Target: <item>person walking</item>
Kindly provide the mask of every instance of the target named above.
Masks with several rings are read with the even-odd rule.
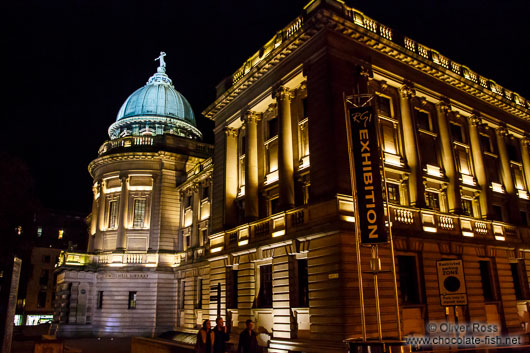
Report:
[[[226,342],[231,338],[227,331],[227,327],[224,324],[224,320],[219,316],[216,320],[216,326],[213,330],[214,334],[214,338],[213,353],[225,353],[226,349]]]
[[[252,320],[246,320],[246,329],[241,332],[239,340],[238,349],[237,353],[257,353],[258,345],[257,340],[257,336],[253,329],[254,324]]]
[[[202,327],[197,334],[197,338],[195,348],[195,353],[212,353],[213,345],[215,341],[215,335],[211,329],[211,325],[210,320],[205,320]]]

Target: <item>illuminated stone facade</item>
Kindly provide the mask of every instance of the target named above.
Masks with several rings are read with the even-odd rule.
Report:
[[[529,330],[528,317],[530,254],[528,225],[530,173],[529,137],[530,103],[517,94],[459,64],[334,0],[319,0],[306,5],[302,15],[282,30],[236,72],[217,86],[218,97],[203,113],[215,122],[215,147],[212,160],[198,160],[174,190],[174,203],[165,203],[155,195],[151,200],[151,219],[173,222],[166,239],[150,250],[152,239],[165,239],[161,228],[152,220],[144,236],[150,247],[136,250],[147,272],[168,278],[165,302],[150,290],[162,287],[154,281],[147,295],[156,314],[149,327],[158,330],[157,320],[164,313],[164,327],[193,328],[205,318],[216,318],[216,302],[209,300],[219,282],[222,287],[221,313],[237,333],[247,319],[255,319],[257,330],[268,335],[269,352],[343,352],[342,339],[361,336],[358,281],[355,260],[354,213],[346,138],[344,95],[350,95],[358,86],[360,93],[374,95],[373,103],[379,116],[387,184],[390,222],[393,230],[402,333],[424,335],[427,321],[484,322],[498,324],[503,332],[516,335]],[[93,225],[92,260],[103,273],[73,272],[96,278],[112,272],[114,263],[135,269],[128,259],[132,252],[121,234],[132,234],[127,228],[110,233]],[[441,306],[435,262],[442,259],[463,259],[469,305],[456,308]],[[116,192],[123,193],[131,183],[117,172],[143,169],[128,163],[149,163],[143,158],[121,164],[127,153],[102,156],[90,165],[96,181],[93,217],[98,211],[98,191],[107,173],[116,173]],[[394,293],[388,245],[378,249],[384,271],[379,277],[384,336],[396,336],[398,327],[393,309]],[[377,336],[373,281],[368,273],[364,279],[368,337]],[[369,268],[370,248],[362,247],[362,268]],[[107,236],[115,248],[128,248],[123,254],[103,245]],[[114,297],[126,306],[126,288]],[[157,161],[170,157],[159,152]],[[92,291],[89,299],[95,301],[97,293]]]

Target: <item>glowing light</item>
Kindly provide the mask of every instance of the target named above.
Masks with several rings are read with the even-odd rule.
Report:
[[[529,199],[530,199],[528,192],[524,190],[518,190],[518,194],[519,198],[528,200]]]
[[[401,159],[399,155],[397,155],[389,153],[385,153],[384,156],[384,160],[385,164],[387,164],[400,167],[401,165],[402,167]]]
[[[152,186],[131,186],[130,185],[129,190],[136,191],[150,191],[152,190]]]
[[[500,193],[504,193],[504,190],[503,185],[498,183],[492,182],[491,185],[492,190],[495,192]]]
[[[462,174],[462,183],[468,185],[474,186],[475,184],[475,182],[473,176],[468,175],[464,174]]]
[[[111,263],[106,266],[113,267],[123,267],[126,265],[122,263]]]
[[[248,244],[249,242],[249,240],[247,239],[243,239],[245,240],[241,240],[238,242],[238,246],[243,246]]]
[[[267,185],[273,183],[279,179],[279,174],[278,170],[276,170],[266,175],[265,180],[265,185]]]
[[[347,222],[354,223],[355,221],[355,217],[353,216],[342,215],[339,217],[343,220]]]
[[[474,237],[474,233],[469,231],[462,231],[462,235],[466,237]]]
[[[434,166],[427,164],[426,166],[427,174],[438,177],[439,177],[443,176],[441,174],[440,168],[436,166]]]
[[[110,188],[105,189],[105,193],[110,193],[121,192],[121,185],[120,187],[116,187]]]
[[[22,233],[22,228],[23,227],[20,226],[16,227],[16,231],[18,235],[21,235]]]
[[[64,230],[62,229],[61,228],[58,232],[58,239],[62,239],[64,234]]]
[[[423,230],[427,232],[435,233],[437,232],[437,228],[433,227],[425,226],[423,226]]]
[[[210,251],[211,253],[215,253],[219,252],[223,249],[222,245],[221,247],[212,248]]]
[[[501,241],[505,241],[505,237],[500,235],[496,235],[495,238],[496,240]]]
[[[280,231],[276,231],[272,233],[272,237],[276,237],[283,236],[285,234],[285,230],[278,230]]]

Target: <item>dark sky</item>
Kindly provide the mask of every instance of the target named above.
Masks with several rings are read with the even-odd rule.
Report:
[[[3,89],[0,127],[4,132],[0,142],[0,150],[21,158],[28,164],[35,181],[37,195],[43,205],[52,208],[89,212],[91,205],[91,179],[87,170],[88,163],[96,157],[99,146],[108,138],[107,129],[114,120],[121,105],[132,92],[141,87],[156,70],[157,65],[154,61],[160,51],[166,51],[167,71],[177,89],[190,101],[207,142],[211,142],[211,124],[199,115],[214,99],[216,84],[234,71],[280,29],[301,13],[305,0],[229,0],[207,1],[161,0],[138,1],[130,0],[13,0],[4,2],[2,10],[5,28],[0,41],[2,47]],[[461,0],[397,1],[356,1],[346,2],[374,19],[410,37],[510,89],[530,99],[529,74],[526,68],[530,60],[528,15],[530,2]]]

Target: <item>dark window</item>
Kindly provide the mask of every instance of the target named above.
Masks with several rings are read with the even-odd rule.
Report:
[[[431,119],[429,113],[423,111],[417,110],[416,111],[416,121],[418,128],[424,130],[428,131],[432,131],[432,124]]]
[[[480,141],[484,152],[494,153],[493,152],[493,150],[490,137],[487,135],[480,134]]]
[[[201,279],[199,279],[198,284],[197,293],[198,299],[196,308],[198,309],[202,309],[202,298],[203,284],[203,280]]]
[[[129,292],[128,309],[136,309],[137,292],[135,291],[131,291]]]
[[[181,281],[180,290],[180,301],[179,305],[180,309],[184,309],[185,307],[185,297],[186,283],[185,281]]]
[[[418,276],[415,256],[397,256],[398,264],[399,286],[401,294],[401,298],[404,305],[408,305],[421,304],[419,287],[418,280]]]
[[[514,285],[516,299],[521,300],[525,299],[525,295],[522,282],[522,274],[520,270],[520,264],[518,263],[511,263],[510,265],[511,269],[512,277]]]
[[[381,96],[377,96],[377,100],[378,114],[383,115],[389,117],[391,117],[391,101],[389,98]]]
[[[493,205],[493,216],[494,220],[499,221],[503,221],[503,216],[502,207],[498,205]]]
[[[185,199],[184,207],[187,208],[192,206],[192,195],[188,195],[190,196],[186,196]]]
[[[439,194],[435,192],[425,192],[425,198],[426,206],[434,210],[438,210],[440,209],[439,198]]]
[[[491,266],[490,261],[479,261],[481,280],[483,291],[485,301],[495,301],[496,299],[495,291],[493,285]]]
[[[306,118],[307,116],[307,97],[302,99],[302,103],[303,115],[302,113],[303,118]]]
[[[209,198],[209,194],[210,188],[208,186],[204,186],[202,189],[202,195],[201,199],[207,199]]]
[[[49,255],[45,255],[44,257],[43,255],[43,262],[46,263],[50,263],[51,257]]]
[[[246,153],[246,136],[244,135],[241,136],[240,145],[240,153],[241,155],[245,155]]]
[[[267,124],[268,128],[268,131],[267,140],[277,135],[278,135],[278,118],[274,118],[269,120],[268,120]]]
[[[390,203],[394,203],[399,204],[400,202],[400,196],[399,189],[399,185],[390,183],[387,183],[387,191]]]
[[[521,225],[527,227],[528,225],[528,221],[527,212],[525,211],[520,211],[521,219]]]
[[[498,167],[497,158],[491,156],[485,155],[484,157],[484,161],[487,177],[490,182],[494,182],[499,183],[500,181],[499,174],[499,170],[500,168]]]
[[[462,208],[463,214],[469,216],[473,216],[473,209],[472,200],[466,199],[462,199]]]
[[[42,308],[46,307],[46,303],[47,295],[46,291],[39,291],[37,299],[37,306],[38,308]]]
[[[307,259],[298,259],[297,262],[297,271],[298,293],[298,300],[297,307],[309,307],[309,296],[308,273],[308,263]]]
[[[47,270],[42,270],[41,275],[39,281],[40,285],[42,286],[46,286],[48,285],[49,277],[49,271]]]
[[[97,300],[97,309],[101,309],[103,305],[103,293],[105,292],[101,291],[98,291]]]
[[[463,130],[462,126],[454,123],[450,123],[450,129],[453,140],[459,142],[463,143],[465,142],[464,139]]]
[[[260,287],[258,296],[257,301],[257,308],[272,308],[272,265],[261,265],[260,268]]]
[[[270,215],[275,214],[280,211],[279,206],[279,198],[277,197],[270,200]]]
[[[509,158],[509,159],[513,161],[520,162],[520,158],[519,156],[518,149],[516,146],[514,141],[509,141],[511,142],[506,143],[507,150]]]
[[[227,308],[232,309],[237,309],[238,305],[238,270],[233,270],[232,268],[228,268],[226,273],[227,287]]]
[[[437,154],[437,146],[438,144],[437,139],[430,135],[425,133],[420,133],[418,137],[419,146],[423,146],[420,150],[420,155],[422,164],[425,168],[426,163],[433,166],[439,166]]]

